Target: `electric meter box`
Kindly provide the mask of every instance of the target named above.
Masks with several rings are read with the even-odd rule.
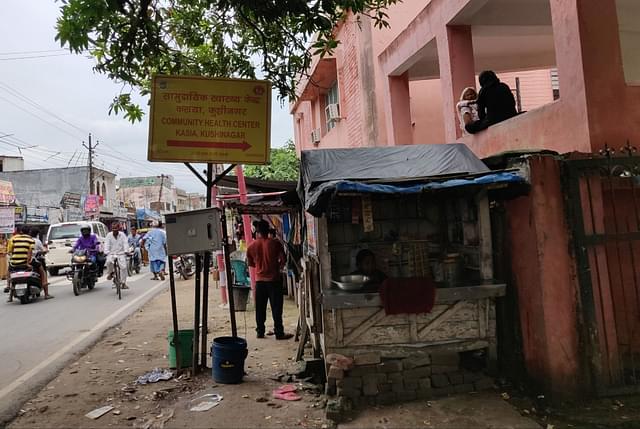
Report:
[[[220,211],[217,207],[205,209],[166,214],[165,219],[167,239],[167,249],[169,255],[176,255],[200,252],[222,250]]]

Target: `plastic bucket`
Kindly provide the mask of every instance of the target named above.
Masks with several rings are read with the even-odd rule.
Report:
[[[194,333],[193,329],[189,329],[185,330],[179,330],[179,341],[181,368],[190,367],[192,363],[193,349],[193,339]],[[168,354],[169,360],[169,368],[176,368],[176,352],[174,340],[174,333],[171,329],[168,334],[169,350]]]
[[[212,362],[212,376],[215,382],[225,384],[236,384],[241,382],[244,374],[244,364],[248,353],[246,340],[239,337],[218,337],[213,340],[211,348]]]
[[[246,311],[248,301],[249,293],[251,289],[250,287],[242,286],[233,286],[232,290],[233,290],[234,303],[235,311],[242,311],[242,312]]]

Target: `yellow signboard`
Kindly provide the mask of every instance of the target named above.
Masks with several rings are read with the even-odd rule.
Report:
[[[269,159],[271,100],[271,84],[266,81],[239,79],[230,79],[156,75],[153,79],[152,86],[148,154],[148,161],[171,162],[199,162],[253,164],[266,164]]]

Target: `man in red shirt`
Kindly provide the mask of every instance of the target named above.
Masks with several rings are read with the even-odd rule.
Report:
[[[255,224],[258,238],[247,248],[247,262],[250,267],[255,267],[256,277],[256,289],[255,293],[256,309],[257,338],[265,338],[266,307],[268,302],[270,303],[274,325],[274,332],[277,340],[286,340],[292,338],[293,334],[285,334],[282,320],[283,306],[283,297],[282,284],[280,272],[285,266],[286,258],[282,244],[276,239],[269,238],[270,227],[267,221],[261,220]]]

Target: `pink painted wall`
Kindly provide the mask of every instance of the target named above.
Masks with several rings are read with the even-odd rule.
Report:
[[[578,378],[580,357],[576,324],[577,318],[576,309],[577,285],[573,269],[573,261],[568,251],[569,247],[560,179],[559,162],[552,157],[537,157],[530,160],[532,188],[530,194],[507,203],[512,264],[519,304],[525,362],[529,376],[545,390],[564,396],[577,393],[587,384],[587,380]]]

